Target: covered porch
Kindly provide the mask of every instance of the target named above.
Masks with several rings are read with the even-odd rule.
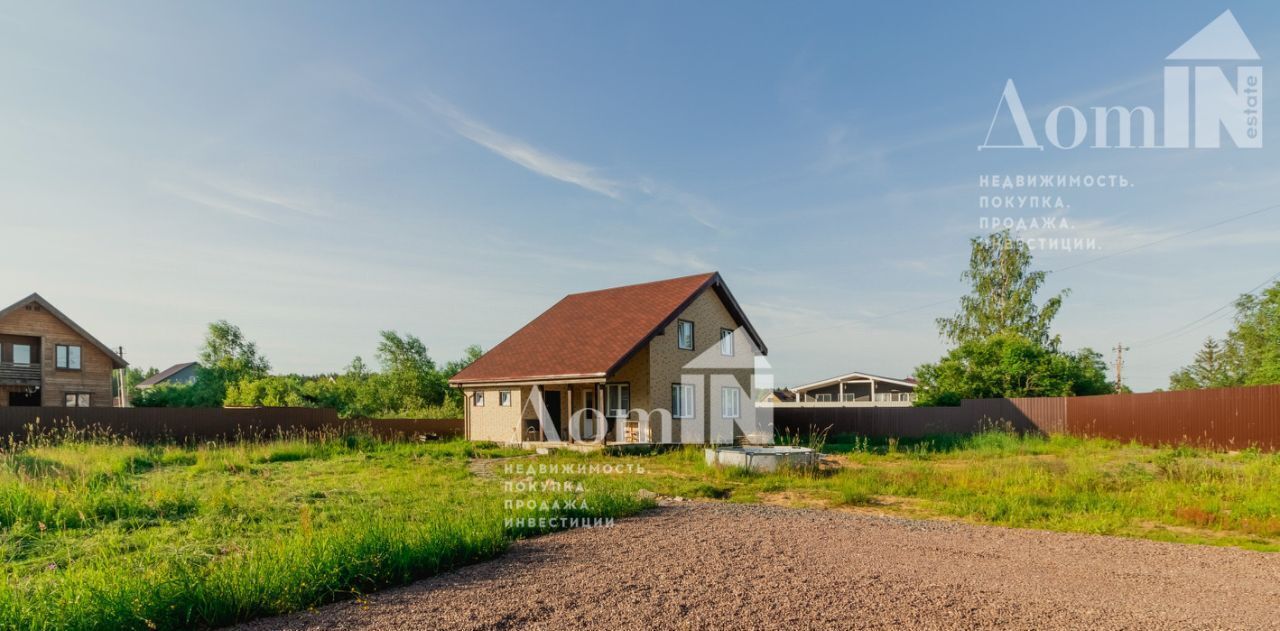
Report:
[[[649,444],[649,428],[631,416],[630,383],[608,383],[602,379],[592,380],[538,383],[528,385],[523,391],[519,430],[521,444],[530,447],[556,447],[577,446],[594,449],[606,446]]]

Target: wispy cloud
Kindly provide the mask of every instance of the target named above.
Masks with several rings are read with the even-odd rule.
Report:
[[[230,182],[220,176],[200,175],[188,175],[178,178],[155,182],[155,187],[168,194],[203,207],[233,215],[281,226],[284,219],[290,216],[302,215],[313,219],[331,216],[329,212],[319,209],[316,204],[299,197],[238,182]]]
[[[719,234],[726,232],[723,214],[713,201],[644,176],[609,176],[599,167],[562,156],[502,130],[468,113],[445,98],[429,91],[419,91],[417,98],[404,98],[348,68],[325,66],[314,69],[315,76],[360,99],[393,112],[418,127],[440,133],[442,121],[447,130],[539,175],[567,183],[618,201],[648,203],[682,214],[691,220]]]
[[[157,188],[173,196],[206,208],[241,217],[255,220],[280,226],[280,221],[252,206],[235,202],[227,198],[196,191],[182,186],[167,182],[156,183]]]
[[[466,115],[453,105],[434,95],[421,98],[424,104],[444,119],[457,134],[537,174],[578,186],[614,199],[620,199],[622,195],[622,185],[600,175],[594,167],[561,157],[533,146],[526,142],[500,132]]]

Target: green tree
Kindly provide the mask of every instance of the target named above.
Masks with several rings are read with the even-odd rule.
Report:
[[[1002,332],[984,339],[967,341],[952,350],[937,363],[922,365],[916,372],[920,405],[958,405],[962,399],[1065,396],[1104,394],[1114,391],[1106,376],[1106,368],[1101,355],[1087,348],[1075,353],[1069,353],[1049,348],[1014,332]]]
[[[464,351],[464,356],[460,359],[448,362],[443,372],[443,375],[446,382],[471,364],[483,354],[483,349],[478,345],[470,345]],[[447,394],[449,400],[460,406],[463,402],[463,394],[461,390],[456,388],[449,388]]]
[[[1209,336],[1196,354],[1191,365],[1181,368],[1170,376],[1170,390],[1187,390],[1207,388],[1236,386],[1243,383],[1238,350],[1232,343],[1219,341]]]
[[[259,355],[256,342],[248,341],[239,327],[225,320],[219,320],[209,325],[203,346],[199,353],[199,361],[202,368],[214,373],[228,383],[246,379],[265,377],[270,372],[270,365],[266,358]]]
[[[1068,291],[1060,292],[1038,306],[1035,296],[1045,282],[1046,272],[1031,270],[1032,257],[1028,246],[1005,231],[971,240],[970,266],[961,276],[970,284],[970,292],[961,298],[959,311],[952,317],[937,320],[940,335],[955,346],[938,362],[916,368],[918,405],[958,405],[963,398],[1063,396],[1111,393],[1115,388],[1106,380],[1106,368],[1100,354],[1086,348],[1073,353],[1060,350],[1061,338],[1052,333],[1051,325]]]
[[[159,372],[159,370],[153,367],[145,369],[130,366],[125,371],[125,384],[128,395],[128,400],[131,402],[138,400],[141,392],[137,389],[137,385]],[[118,380],[113,380],[113,396],[118,396],[120,387]]]
[[[1247,385],[1280,384],[1280,280],[1263,291],[1260,295],[1246,294],[1240,297],[1235,304],[1236,312],[1234,329],[1228,334],[1227,345],[1233,353],[1237,353],[1243,383]]]
[[[385,330],[380,333],[381,337],[376,354],[382,368],[381,373],[371,378],[382,391],[384,409],[404,410],[417,409],[440,405],[444,400],[447,387],[446,380],[439,372],[426,347],[419,338],[410,334],[401,335],[395,331]]]
[[[267,377],[270,369],[269,362],[259,354],[256,344],[246,339],[240,328],[223,319],[210,324],[199,354],[200,365],[197,370],[194,383],[187,385],[163,385],[143,391],[134,403],[140,407],[220,407],[224,405],[239,405],[241,400],[252,398],[237,392],[232,400],[228,401],[228,391],[234,385]]]
[[[1253,385],[1280,384],[1280,282],[1276,282],[1258,294],[1244,294],[1235,303],[1234,325],[1223,340],[1208,339],[1189,364],[1170,375],[1170,388],[1176,390]]]
[[[969,267],[961,276],[970,286],[970,292],[961,298],[959,311],[953,317],[936,319],[942,337],[955,344],[984,339],[999,333],[1014,332],[1038,344],[1057,348],[1060,338],[1050,335],[1050,326],[1068,292],[1064,290],[1037,306],[1034,298],[1045,282],[1047,272],[1030,270],[1032,256],[1026,243],[1012,238],[1010,231],[1006,230],[983,237],[972,238]]]

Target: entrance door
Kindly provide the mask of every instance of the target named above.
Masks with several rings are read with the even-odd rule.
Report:
[[[565,434],[562,430],[560,423],[561,413],[561,393],[558,391],[544,391],[543,394],[544,403],[548,412],[549,422],[555,426],[560,436],[560,440],[567,440]],[[548,440],[544,434],[543,440]]]
[[[30,391],[25,390],[17,391],[10,391],[8,394],[8,405],[11,407],[33,407],[41,405],[41,394],[39,388],[35,388]]]
[[[594,440],[596,429],[596,400],[594,386],[592,388],[583,392],[582,437],[584,441]]]

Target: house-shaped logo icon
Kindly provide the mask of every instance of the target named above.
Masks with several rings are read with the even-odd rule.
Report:
[[[1228,9],[1165,58],[1162,138],[1157,140],[1157,114],[1153,107],[1092,106],[1092,124],[1082,108],[1065,104],[1051,109],[1044,122],[1044,136],[1050,146],[1060,149],[1075,149],[1092,137],[1091,148],[1149,149],[1162,148],[1219,148],[1224,131],[1237,148],[1261,148],[1263,123],[1262,72],[1260,56]],[[1029,119],[1013,79],[1006,82],[985,140],[977,149],[1045,149]],[[1018,141],[993,143],[992,136],[1003,113],[1011,117]],[[1065,120],[1070,131],[1063,135],[1058,124]]]
[[[1218,148],[1224,130],[1238,148],[1258,148],[1262,147],[1262,67],[1256,63],[1260,57],[1231,12],[1228,9],[1167,57],[1164,72],[1165,101],[1163,146],[1169,148]],[[1235,65],[1235,86],[1231,84],[1226,70]],[[1194,102],[1194,126],[1190,114]]]
[[[1228,9],[1167,57],[1167,61],[1255,61],[1261,59],[1233,15]]]

